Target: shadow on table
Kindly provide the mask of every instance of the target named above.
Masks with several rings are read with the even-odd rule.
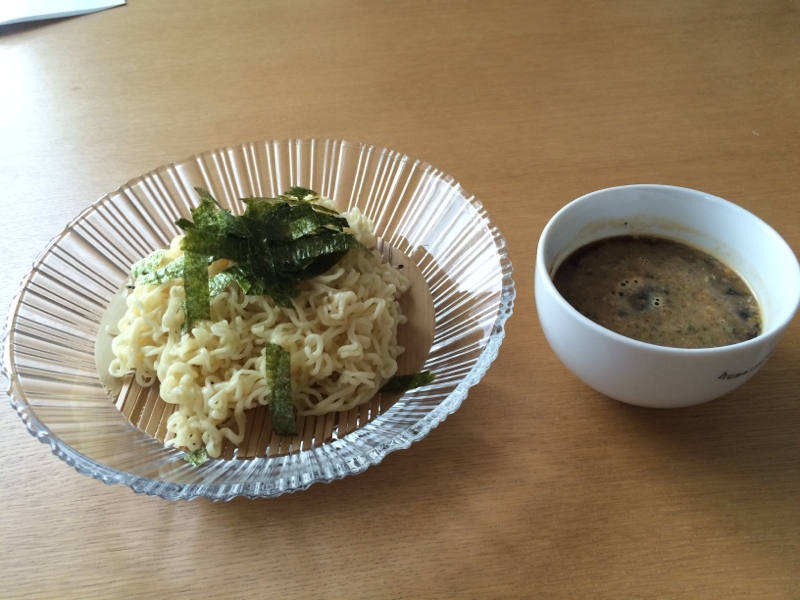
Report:
[[[733,393],[708,403],[692,407],[665,410],[641,408],[621,403],[613,403],[613,409],[620,418],[639,429],[665,454],[705,462],[707,468],[741,478],[767,475],[778,480],[789,470],[797,473],[798,465],[797,427],[788,427],[787,419],[795,421],[800,427],[800,418],[796,409],[796,402],[800,397],[796,381],[782,381],[788,393],[784,398],[764,398],[758,393],[762,386],[758,377]]]

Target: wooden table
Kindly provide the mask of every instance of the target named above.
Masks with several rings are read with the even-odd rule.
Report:
[[[271,500],[167,502],[79,475],[32,438],[6,400],[0,409],[0,598],[524,598],[800,598],[800,323],[794,322],[772,359],[756,377],[728,397],[695,408],[667,411],[644,410],[607,399],[576,380],[552,354],[538,326],[533,295],[534,243],[556,209],[586,192],[618,184],[650,182],[694,187],[734,201],[772,224],[794,249],[800,248],[800,4],[791,0],[708,2],[417,1],[386,2],[130,0],[126,6],[82,17],[0,28],[0,189],[3,274],[0,295],[4,311],[37,254],[81,209],[135,175],[203,150],[255,140],[317,137],[369,142],[429,161],[481,199],[508,242],[519,297],[498,359],[461,408],[426,438],[362,474]]]

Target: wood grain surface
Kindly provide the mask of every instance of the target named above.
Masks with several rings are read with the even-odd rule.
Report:
[[[40,249],[85,207],[133,176],[201,151],[254,140],[316,137],[368,142],[404,152],[450,174],[482,202],[508,242],[518,297],[498,359],[461,408],[426,438],[359,475],[270,500],[166,502],[80,475],[31,437],[4,395],[0,411],[0,598],[611,598],[800,598],[800,323],[794,322],[768,364],[737,392],[703,406],[669,411],[646,410],[609,400],[577,381],[552,354],[538,326],[533,295],[534,246],[545,223],[565,203],[592,190],[626,183],[665,183],[695,188],[729,199],[769,222],[797,252],[800,247],[800,6],[796,0],[530,1],[202,0],[131,0],[123,7],[79,17],[0,28],[0,257],[0,303],[4,312]]]

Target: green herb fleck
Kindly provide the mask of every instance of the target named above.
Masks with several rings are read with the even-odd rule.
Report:
[[[270,399],[269,408],[274,432],[279,435],[293,436],[297,434],[292,397],[290,373],[290,353],[280,345],[273,343],[268,343],[264,349],[264,368],[265,376],[270,393]]]
[[[396,375],[389,379],[383,386],[380,391],[389,393],[398,392],[403,392],[432,383],[435,379],[435,375],[430,371],[423,371],[419,373],[410,375]]]
[[[209,457],[205,448],[206,447],[201,447],[196,450],[184,456],[184,460],[189,463],[196,467],[201,465],[208,461]]]

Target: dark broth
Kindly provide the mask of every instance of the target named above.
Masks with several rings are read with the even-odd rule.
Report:
[[[621,236],[602,239],[579,248],[560,265],[553,279],[555,286],[565,299],[584,316],[617,333],[640,341],[658,345],[683,348],[704,348],[730,345],[754,338],[762,332],[761,313],[755,297],[743,279],[729,267],[709,254],[686,244],[655,236]]]

